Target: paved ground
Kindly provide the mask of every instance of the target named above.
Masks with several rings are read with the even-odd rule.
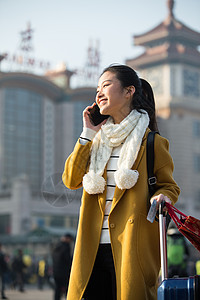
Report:
[[[41,291],[34,288],[28,287],[25,292],[22,293],[16,290],[6,290],[6,295],[9,299],[10,300],[53,300],[53,290],[51,289],[45,288],[45,289]],[[61,299],[64,300],[64,297]]]

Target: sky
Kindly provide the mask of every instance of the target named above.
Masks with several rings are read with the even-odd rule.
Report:
[[[100,1],[92,0],[0,0],[0,54],[5,53],[13,54],[19,52],[20,38],[20,32],[26,29],[29,21],[34,32],[32,41],[33,49],[29,55],[39,61],[42,60],[50,63],[50,68],[53,69],[64,62],[69,70],[83,70],[87,61],[87,50],[90,45],[97,47],[100,54],[100,64],[99,68],[100,72],[104,68],[113,63],[125,63],[126,59],[134,58],[142,52],[143,48],[134,46],[133,36],[143,34],[156,26],[164,20],[168,16],[167,0],[102,0]],[[200,0],[175,0],[174,13],[175,17],[182,22],[193,29],[200,32]],[[8,65],[4,60],[1,65],[1,70],[6,72]],[[45,70],[33,70],[39,73]]]

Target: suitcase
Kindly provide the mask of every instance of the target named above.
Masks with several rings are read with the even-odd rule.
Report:
[[[161,265],[161,277],[162,281],[158,288],[157,293],[157,300],[200,300],[200,276],[197,275],[186,278],[168,278],[167,271],[167,252],[166,229],[166,218],[163,213],[164,202],[160,204],[159,211],[159,221],[160,239],[160,243]]]

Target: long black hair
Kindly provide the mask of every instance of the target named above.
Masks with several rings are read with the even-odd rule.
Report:
[[[158,131],[157,121],[156,120],[155,107],[155,103],[153,91],[150,84],[144,79],[138,77],[137,73],[130,67],[126,65],[122,65],[114,64],[115,65],[111,65],[103,70],[102,75],[106,72],[110,72],[114,73],[119,81],[120,81],[122,88],[125,88],[130,86],[134,86],[135,88],[135,92],[132,99],[131,106],[131,110],[135,109],[140,112],[143,108],[148,114],[150,119],[149,128],[153,131]]]

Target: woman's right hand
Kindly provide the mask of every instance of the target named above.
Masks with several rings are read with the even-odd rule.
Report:
[[[93,108],[94,105],[96,105],[96,103],[93,103],[93,105],[89,106],[86,107],[83,112],[83,127],[92,129],[93,130],[97,132],[98,132],[101,127],[101,126],[105,124],[107,120],[105,120],[96,126],[92,124],[92,123],[89,116],[90,115],[90,111],[89,110]]]
[[[157,202],[156,206],[158,211],[159,207],[159,204],[163,201],[164,201],[170,204],[172,203],[170,199],[166,196],[162,194],[159,194],[159,195],[152,197],[150,201],[152,205],[153,201],[154,200],[158,201]],[[167,211],[167,207],[165,206],[163,210],[163,211]]]

